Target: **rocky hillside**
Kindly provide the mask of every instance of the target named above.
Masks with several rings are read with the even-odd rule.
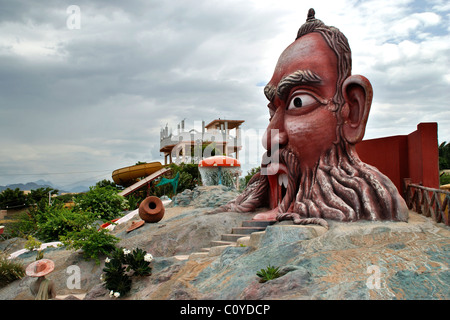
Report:
[[[230,300],[255,299],[365,299],[450,299],[449,251],[450,247],[450,231],[448,227],[435,223],[430,219],[411,212],[409,222],[371,222],[341,223],[330,221],[328,230],[320,226],[296,226],[286,222],[270,225],[263,231],[255,232],[238,240],[237,244],[215,247],[207,252],[201,248],[211,247],[211,241],[220,239],[222,234],[230,233],[233,227],[240,227],[243,221],[251,219],[252,215],[229,213],[208,214],[211,208],[222,204],[235,196],[235,192],[218,186],[211,189],[205,188],[184,192],[167,207],[165,216],[159,223],[147,224],[129,233],[125,232],[133,221],[141,220],[138,216],[115,228],[113,233],[121,239],[120,246],[130,249],[139,247],[154,255],[152,276],[135,278],[129,295],[119,299],[154,299],[165,300],[197,299]],[[110,298],[100,279],[104,262],[97,266],[94,261],[84,261],[80,253],[57,248],[45,251],[45,257],[55,261],[56,270],[47,277],[55,281],[60,299],[71,295],[90,300]],[[0,299],[32,299],[28,288],[32,279],[25,277],[0,290]],[[77,265],[81,271],[80,289],[69,289],[67,283],[67,267]],[[269,266],[280,267],[280,277],[263,283],[259,281],[256,272]],[[35,253],[27,253],[16,258],[27,265],[35,259]]]

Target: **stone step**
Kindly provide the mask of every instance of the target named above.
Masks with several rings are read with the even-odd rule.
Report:
[[[211,241],[211,246],[216,246],[231,245],[235,243],[234,241],[230,241],[214,240],[216,241]]]
[[[194,252],[190,254],[188,259],[190,260],[195,259],[208,257],[209,253],[207,252]]]
[[[201,248],[199,252],[195,252],[189,255],[189,259],[196,259],[205,257],[210,256],[214,256],[218,255],[227,247],[236,245],[238,239],[246,237],[255,232],[260,232],[265,230],[267,226],[274,224],[277,221],[269,220],[248,220],[242,222],[242,227],[236,227],[232,228],[231,234],[221,234],[221,240],[217,241],[217,240],[210,242],[211,246],[210,248]]]
[[[239,238],[247,236],[246,234],[222,234],[221,236],[221,240],[224,241],[236,242]]]
[[[189,258],[189,255],[175,255],[174,258],[181,261],[186,260],[190,259]]]
[[[274,224],[278,221],[274,220],[246,220],[242,222],[242,227],[260,227],[265,228],[270,225]]]
[[[234,227],[236,228],[232,228],[232,234],[246,234],[246,235],[250,234],[254,232],[258,232],[263,231],[267,228],[263,227]]]

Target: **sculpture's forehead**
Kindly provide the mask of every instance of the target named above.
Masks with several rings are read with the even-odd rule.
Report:
[[[335,85],[337,80],[337,57],[319,33],[310,33],[298,39],[285,49],[278,60],[273,77],[269,84],[276,86],[282,78],[298,70],[310,70],[319,76],[324,81],[324,85],[330,83]]]

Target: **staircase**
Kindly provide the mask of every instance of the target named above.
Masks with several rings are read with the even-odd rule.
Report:
[[[259,232],[263,231],[270,225],[274,224],[277,221],[269,220],[247,220],[242,222],[242,226],[238,227],[232,228],[231,233],[227,234],[222,234],[220,240],[215,240],[210,242],[211,247],[206,248],[202,248],[200,252],[195,252],[187,256],[178,256],[178,259],[182,260],[198,258],[217,255],[227,247],[230,246],[237,246],[237,240],[243,237],[250,236],[254,232]]]

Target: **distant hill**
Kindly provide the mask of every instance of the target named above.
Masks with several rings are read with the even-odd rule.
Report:
[[[0,191],[2,191],[8,188],[13,189],[19,188],[19,189],[24,191],[27,190],[34,190],[36,189],[49,187],[53,188],[55,187],[45,184],[46,185],[41,185],[34,182],[29,182],[25,184],[21,183],[14,184],[10,184],[6,186],[0,186]]]
[[[0,186],[0,192],[8,188],[15,190],[14,189],[18,188],[23,191],[29,190],[33,190],[41,188],[46,188],[48,187],[59,190],[59,193],[77,193],[84,192],[89,190],[89,187],[83,186],[73,186],[75,187],[68,189],[70,190],[63,190],[49,181],[46,181],[41,179],[37,181],[24,183],[9,184],[5,186]]]

